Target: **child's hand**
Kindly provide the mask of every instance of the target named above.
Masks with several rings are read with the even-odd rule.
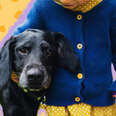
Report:
[[[112,91],[112,95],[115,99],[116,97],[116,91],[114,91],[113,93]]]

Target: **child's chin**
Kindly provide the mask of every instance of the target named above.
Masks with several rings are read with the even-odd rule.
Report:
[[[78,7],[72,6],[62,6],[65,8],[70,10],[74,10]]]

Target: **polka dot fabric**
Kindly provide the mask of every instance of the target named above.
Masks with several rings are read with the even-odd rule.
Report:
[[[90,1],[85,4],[80,5],[79,7],[74,10],[76,11],[82,11],[84,13],[89,11],[95,7],[96,6],[104,0],[88,0]]]
[[[5,37],[9,30],[11,26],[15,25],[14,24],[22,13],[27,6],[28,4],[31,0],[0,0],[0,41]]]
[[[83,103],[79,103],[81,104],[75,104],[70,106],[64,107],[48,106],[44,104],[41,104],[38,110],[37,116],[116,116],[116,102],[114,105],[105,107],[93,107],[90,105]]]
[[[89,0],[86,4],[86,2],[81,5],[78,7],[74,9],[71,10],[75,11],[80,11],[84,13],[89,11],[95,7],[96,6],[104,0]],[[59,0],[58,0],[53,0],[60,5],[64,6],[63,5]]]

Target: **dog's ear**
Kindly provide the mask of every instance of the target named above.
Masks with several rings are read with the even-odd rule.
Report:
[[[13,36],[8,40],[7,40],[0,52],[0,90],[6,85],[10,78],[12,69],[10,68],[12,68],[11,63],[12,65],[12,59],[13,61],[12,56],[12,49],[14,48],[12,48],[14,41],[15,43],[15,39]]]
[[[80,63],[79,59],[72,46],[69,42],[64,36],[63,34],[59,33],[55,33],[55,41],[57,48],[58,60],[58,64],[62,67],[68,70],[73,73],[76,73],[81,70]]]

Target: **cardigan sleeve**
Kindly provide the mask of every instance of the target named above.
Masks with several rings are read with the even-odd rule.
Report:
[[[111,43],[112,57],[112,62],[114,66],[115,72],[116,70],[116,6],[115,4],[115,9],[112,14],[111,25],[111,33],[110,31],[111,39]],[[113,93],[113,97],[116,97],[116,82],[115,80],[112,84],[110,89]]]
[[[20,33],[24,31],[26,29],[31,28],[40,29],[44,29],[44,21],[42,16],[42,12],[43,8],[42,10],[42,5],[40,0],[36,0],[33,5],[31,9],[27,15],[26,19],[24,20],[23,24],[20,25],[15,29],[13,34],[15,35]]]
[[[114,12],[112,13],[112,19],[111,19],[111,31],[110,31],[110,36],[111,36],[112,63],[113,63],[116,72],[116,12],[115,12],[116,11],[116,8],[115,8]],[[116,6],[115,6],[116,7]]]

